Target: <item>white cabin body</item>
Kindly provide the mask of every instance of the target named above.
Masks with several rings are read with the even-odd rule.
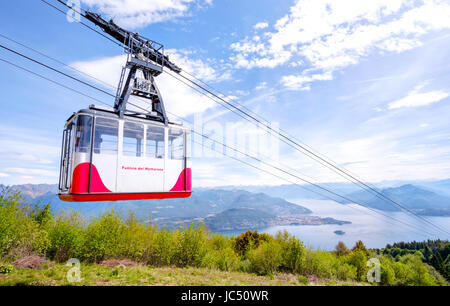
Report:
[[[190,163],[188,159],[190,131],[182,126],[170,123],[166,126],[162,123],[135,116],[124,116],[120,118],[116,113],[90,108],[74,114],[66,123],[63,138],[62,155],[59,188],[59,198],[66,201],[101,201],[155,199],[189,197],[192,191],[192,173]]]

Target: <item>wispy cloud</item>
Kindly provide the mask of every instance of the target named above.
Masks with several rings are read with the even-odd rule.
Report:
[[[153,23],[162,22],[174,19],[188,15],[190,9],[194,8],[195,5],[210,5],[213,0],[148,0],[144,1],[132,0],[82,0],[83,4],[95,9],[111,17],[119,24],[124,27],[137,28],[146,26]]]
[[[37,183],[42,182],[53,183],[57,182],[59,162],[60,160],[60,138],[54,139],[42,130],[4,125],[0,125],[0,141],[1,145],[0,156],[0,177],[3,183],[11,184],[20,183]]]
[[[10,168],[5,168],[5,171],[16,174],[29,175],[34,175],[39,176],[56,178],[59,174],[59,171],[54,170],[50,170],[35,168],[17,168],[14,167]]]
[[[338,1],[326,0],[303,0],[298,2],[290,8],[290,12],[275,23],[275,32],[267,32],[262,35],[249,36],[242,40],[231,44],[230,47],[234,52],[230,59],[239,67],[248,69],[255,68],[272,68],[282,65],[302,61],[303,71],[299,74],[286,75],[281,82],[292,89],[308,89],[308,83],[319,80],[330,80],[330,78],[320,79],[311,76],[331,73],[349,66],[359,63],[361,59],[375,53],[391,52],[400,53],[422,45],[421,37],[430,32],[450,28],[450,3],[443,1],[433,0],[427,1],[397,0],[362,1],[356,0]]]
[[[260,22],[256,24],[255,24],[253,28],[257,30],[264,29],[268,27],[268,23],[266,22]]]
[[[442,90],[438,90],[426,92],[418,92],[422,89],[423,85],[418,85],[415,89],[408,93],[408,95],[398,100],[392,102],[388,104],[388,109],[408,108],[426,106],[440,101],[446,98],[450,95],[449,92]]]
[[[208,98],[200,94],[191,88],[183,84],[168,74],[164,73],[156,78],[157,85],[162,93],[164,102],[166,105],[166,109],[173,109],[177,116],[184,117],[214,107],[216,104]],[[184,50],[169,49],[166,53],[170,54],[170,59],[175,62],[188,72],[205,81],[212,83],[227,80],[232,76],[229,71],[220,71],[211,66],[208,61],[203,61],[191,58],[192,53]],[[88,61],[76,62],[71,65],[79,70],[105,82],[109,84],[118,84],[122,67],[126,62],[126,56],[121,55],[119,56],[109,57]],[[134,104],[144,105],[136,98],[131,98]],[[97,82],[95,79],[91,81]]]

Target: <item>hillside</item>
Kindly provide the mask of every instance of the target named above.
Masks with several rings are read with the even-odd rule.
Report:
[[[300,278],[296,274],[278,273],[273,276],[259,276],[254,274],[239,272],[230,272],[204,268],[187,268],[167,267],[155,268],[143,265],[125,266],[119,263],[115,268],[96,264],[81,264],[81,281],[69,283],[66,278],[67,273],[70,268],[63,264],[57,264],[51,263],[40,269],[14,268],[13,272],[7,275],[0,274],[0,286],[15,286],[19,285],[36,286],[119,286],[284,286],[317,285],[337,286],[348,285],[366,286],[370,284],[364,282],[321,279],[316,277]]]
[[[248,230],[237,236],[223,235],[211,232],[203,226],[186,226],[172,231],[142,222],[131,216],[125,219],[111,211],[90,220],[83,220],[77,214],[52,215],[48,206],[38,209],[24,204],[19,196],[3,190],[0,194],[0,235],[0,285],[66,285],[73,280],[67,273],[71,265],[66,263],[77,259],[81,265],[78,285],[210,285],[227,284],[244,285],[271,284],[295,285],[316,282],[340,284],[358,282],[370,285],[370,279],[366,279],[368,269],[367,260],[375,256],[379,259],[386,272],[379,281],[383,285],[449,285],[439,272],[448,263],[447,259],[438,261],[431,258],[430,263],[437,262],[439,271],[424,262],[421,255],[414,253],[397,256],[383,255],[377,250],[368,250],[362,241],[357,241],[351,249],[340,242],[335,251],[329,252],[308,247],[300,240],[286,231],[271,235]],[[444,255],[448,253],[445,248],[440,254]],[[273,217],[264,213],[261,217]]]

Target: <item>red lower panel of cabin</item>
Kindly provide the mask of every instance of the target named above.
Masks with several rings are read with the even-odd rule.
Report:
[[[156,199],[179,198],[186,198],[190,196],[192,192],[190,190],[185,192],[172,192],[150,193],[106,193],[77,194],[60,194],[58,195],[61,200],[71,202],[79,202],[102,201],[110,201],[133,200]]]

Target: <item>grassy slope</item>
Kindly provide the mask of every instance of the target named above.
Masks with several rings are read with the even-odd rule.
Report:
[[[93,264],[87,265],[82,263],[81,270],[81,282],[75,283],[71,283],[67,282],[66,277],[67,271],[71,268],[61,264],[52,264],[44,266],[43,269],[35,270],[24,268],[14,268],[14,271],[7,275],[0,274],[0,286],[11,285],[48,285],[52,286],[65,285],[112,286],[118,285],[127,286],[172,285],[187,286],[209,285],[228,286],[280,286],[301,285],[296,276],[292,274],[278,274],[272,277],[262,276],[251,274],[235,272],[226,272],[215,270],[200,268],[178,268],[170,267],[156,268],[145,266],[121,267],[111,268]],[[314,281],[308,285],[368,285],[363,283],[344,282]]]

